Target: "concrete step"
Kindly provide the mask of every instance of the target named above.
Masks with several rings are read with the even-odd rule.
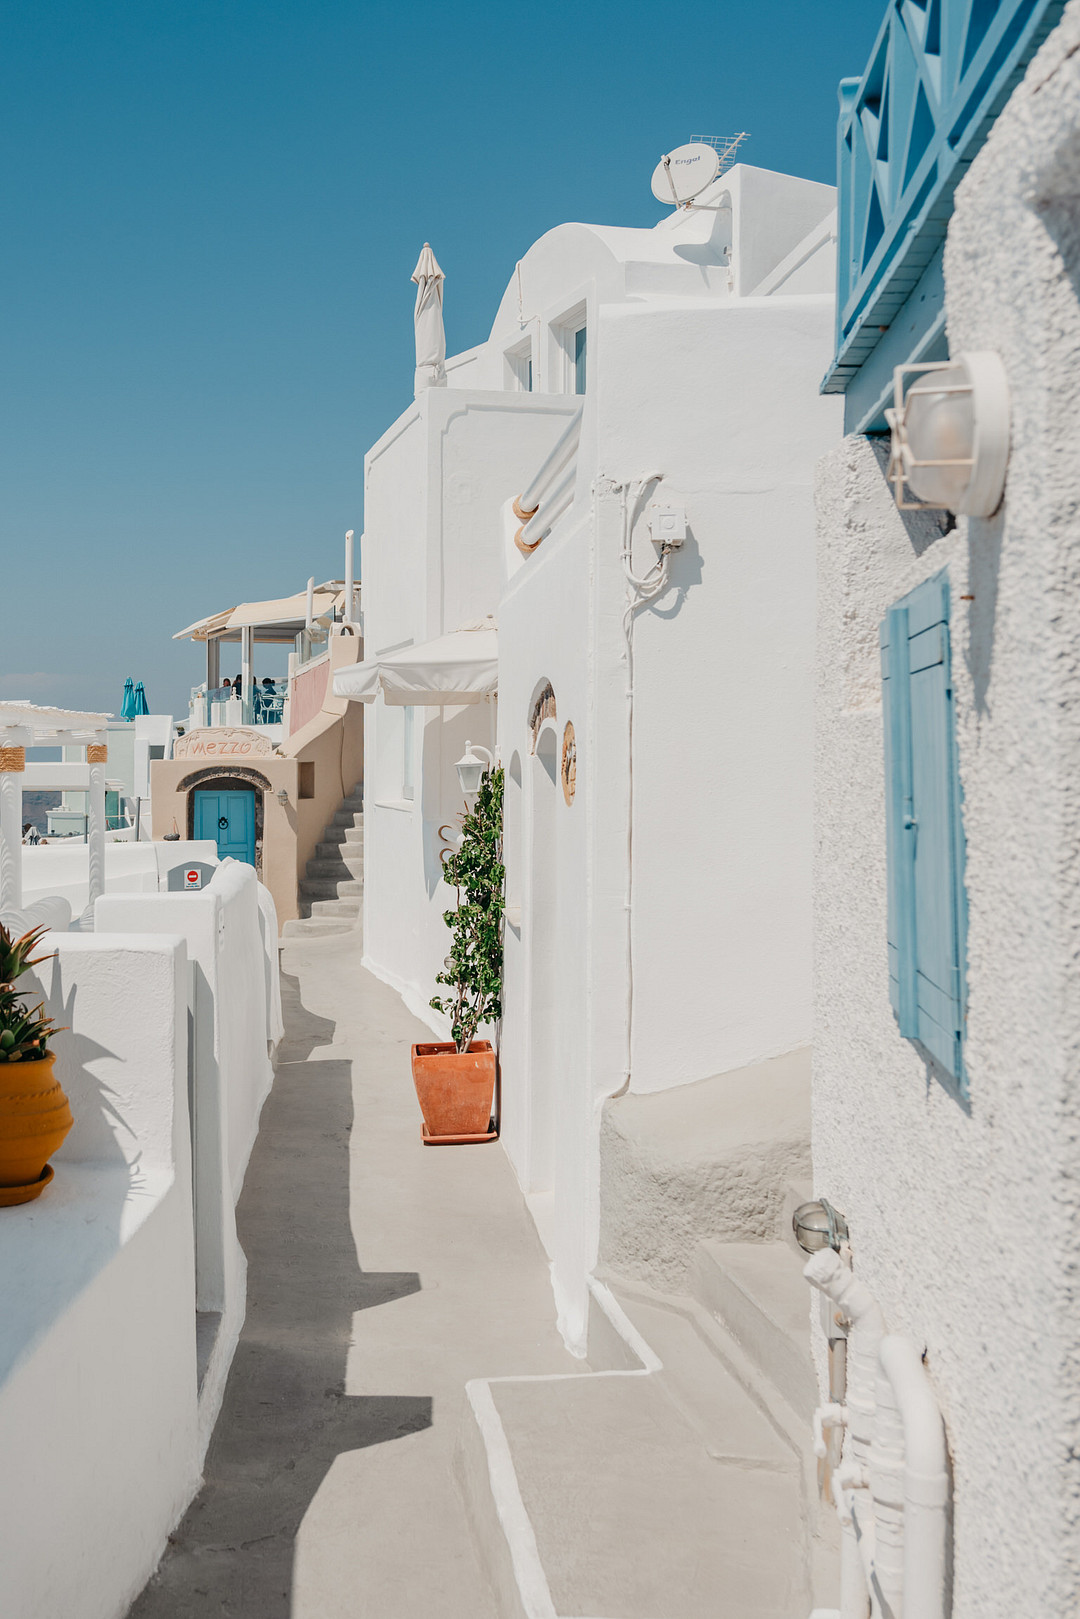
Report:
[[[299,886],[300,897],[310,900],[331,900],[339,898],[361,898],[363,893],[363,883],[347,876],[342,878],[310,877],[301,879]]]
[[[691,1293],[727,1330],[755,1367],[772,1383],[798,1416],[809,1423],[819,1399],[811,1351],[810,1322],[811,1293],[802,1275],[799,1258],[786,1241],[755,1243],[725,1243],[708,1240],[698,1245],[691,1268]]]
[[[355,918],[346,918],[335,920],[326,917],[289,919],[285,922],[282,929],[282,938],[307,937],[318,937],[351,932],[355,925]]]
[[[345,853],[336,857],[326,858],[313,858],[307,862],[306,875],[308,879],[324,879],[351,878],[362,879],[364,866],[363,856],[350,853]],[[349,847],[342,845],[343,850]]]
[[[461,1466],[475,1523],[509,1523],[501,1544],[493,1535],[488,1569],[501,1599],[500,1614],[604,1615],[606,1619],[747,1619],[794,1619],[812,1608],[801,1464],[790,1445],[699,1336],[688,1319],[670,1310],[623,1297],[618,1302],[661,1364],[651,1371],[616,1368],[555,1379],[501,1379],[485,1384],[512,1463],[513,1477],[473,1466]],[[525,1597],[512,1571],[527,1566],[530,1533],[535,1539],[534,1578]],[[516,1490],[527,1522],[523,1525],[505,1498]],[[495,1497],[496,1518],[480,1497],[485,1487]],[[489,1409],[485,1437],[490,1451],[493,1432]]]
[[[343,806],[334,815],[332,824],[336,826],[353,827],[363,827],[363,809],[356,810]]]
[[[324,837],[316,846],[316,858],[325,858],[346,857],[352,855],[362,855],[364,846],[362,837],[345,836],[348,829],[329,827],[324,829]]]
[[[362,900],[358,897],[314,899],[310,901],[310,914],[312,918],[323,917],[356,918],[360,913]]]

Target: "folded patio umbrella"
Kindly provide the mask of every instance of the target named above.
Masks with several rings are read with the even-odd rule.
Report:
[[[431,387],[446,386],[445,364],[446,344],[443,317],[443,286],[445,278],[428,243],[425,243],[411,278],[418,286],[414,315],[416,358],[414,396]]]
[[[139,681],[136,686],[134,693],[134,705],[133,712],[135,716],[146,715],[150,713],[143,682]]]
[[[133,680],[130,676],[125,679],[122,703],[119,717],[124,720],[131,720],[136,714],[134,686]]]

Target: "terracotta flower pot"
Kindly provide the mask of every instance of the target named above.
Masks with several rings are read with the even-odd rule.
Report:
[[[0,1204],[28,1201],[37,1196],[52,1176],[46,1172],[48,1160],[64,1141],[74,1123],[65,1093],[54,1076],[54,1053],[48,1053],[44,1058],[0,1063]],[[25,1197],[14,1197],[12,1192],[25,1192]]]
[[[425,1122],[425,1142],[489,1141],[496,1134],[490,1127],[496,1072],[496,1055],[488,1041],[473,1041],[465,1053],[458,1054],[453,1042],[416,1044],[412,1048],[412,1067],[414,1083]]]

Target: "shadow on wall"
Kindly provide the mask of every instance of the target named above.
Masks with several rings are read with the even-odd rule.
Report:
[[[418,1273],[362,1272],[349,1219],[349,1136],[352,1124],[351,1064],[311,1053],[331,1043],[335,1024],[302,1008],[294,979],[284,979],[288,1031],[237,1211],[238,1235],[248,1259],[248,1310],[205,1468],[205,1485],[174,1534],[157,1573],[131,1610],[130,1619],[176,1619],[213,1612],[290,1619],[295,1536],[336,1457],[431,1427],[432,1400],[423,1396],[347,1396],[344,1387],[354,1313],[420,1291]]]
[[[31,1346],[43,1336],[116,1256],[121,1246],[122,1219],[132,1191],[146,1182],[141,1145],[125,1116],[115,1091],[100,1073],[121,1061],[114,1052],[84,1034],[70,1032],[76,1020],[77,985],[65,985],[61,969],[51,976],[51,993],[37,974],[29,974],[24,984],[31,1003],[44,998],[48,1013],[64,1031],[53,1045],[57,1055],[55,1073],[69,1099],[75,1123],[70,1134],[52,1160],[56,1178],[46,1195],[49,1204],[32,1203],[3,1212],[4,1227],[0,1247],[0,1270],[9,1276],[6,1260],[27,1283],[0,1336],[0,1383]],[[69,1171],[75,1165],[96,1169],[92,1184],[82,1176],[75,1182]],[[57,1223],[65,1209],[72,1223],[68,1229]],[[85,1207],[71,1207],[73,1199],[81,1200]]]

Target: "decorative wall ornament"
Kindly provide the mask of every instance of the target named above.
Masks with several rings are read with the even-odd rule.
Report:
[[[545,719],[555,720],[556,716],[556,703],[555,694],[550,681],[544,681],[538,687],[532,701],[528,721],[531,737],[530,752],[535,752],[541,726]]]
[[[108,748],[106,744],[88,744],[86,751],[86,763],[91,764],[105,764],[108,760]]]
[[[568,721],[564,729],[561,759],[561,780],[564,799],[567,806],[572,804],[576,789],[576,743],[573,723]]]
[[[214,727],[191,730],[174,742],[173,755],[175,759],[204,757],[210,759],[264,756],[272,754],[275,750],[271,739],[257,730],[234,727]]]

